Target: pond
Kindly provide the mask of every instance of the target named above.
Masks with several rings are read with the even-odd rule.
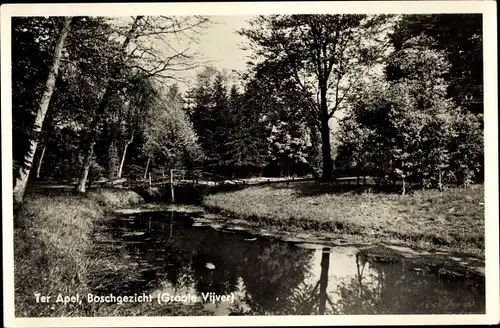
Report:
[[[105,292],[119,294],[148,293],[155,299],[159,296],[164,300],[176,296],[176,300],[187,304],[202,303],[204,308],[215,315],[277,315],[322,314],[426,314],[485,313],[484,277],[479,275],[444,275],[439,267],[422,265],[405,258],[390,259],[372,255],[355,246],[331,246],[295,240],[285,240],[271,234],[251,232],[243,226],[223,224],[203,213],[170,212],[116,214],[106,225],[105,230],[112,235],[112,243],[123,251],[135,275],[133,282],[117,282],[106,287]]]

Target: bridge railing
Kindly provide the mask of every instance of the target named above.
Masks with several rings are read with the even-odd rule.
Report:
[[[204,172],[200,170],[183,170],[175,169],[171,171],[171,180],[174,184],[177,183],[190,183],[198,185],[199,184],[217,185],[222,184],[244,184],[246,180],[238,179],[234,179],[230,178],[220,175],[208,172]]]
[[[232,184],[247,184],[247,180],[230,178],[220,175],[214,173],[206,172],[199,170],[190,170],[172,169],[168,175],[160,176],[153,176],[149,173],[146,179],[127,180],[126,185],[131,187],[146,186],[155,186],[171,184],[177,185],[182,184],[215,186],[225,184],[223,185]]]

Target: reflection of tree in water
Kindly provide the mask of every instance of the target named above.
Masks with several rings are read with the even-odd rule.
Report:
[[[149,285],[157,285],[166,280],[177,290],[192,286],[199,293],[227,294],[238,291],[238,278],[241,277],[245,286],[239,295],[243,295],[243,302],[246,308],[250,307],[253,313],[277,313],[288,304],[293,297],[294,292],[305,278],[313,252],[309,250],[299,248],[287,243],[269,240],[243,241],[250,236],[240,233],[231,233],[208,229],[192,227],[190,221],[183,217],[170,223],[170,216],[157,218],[151,223],[148,216],[142,216],[130,229],[136,231],[146,231],[145,235],[131,238],[132,243],[125,243],[126,247],[135,260],[140,262],[143,277],[142,282],[138,282],[137,291],[147,280]],[[216,267],[212,270],[206,267],[207,262],[212,264]]]
[[[266,240],[253,245],[253,249],[249,251],[242,257],[241,269],[241,276],[245,282],[246,292],[242,302],[252,310],[247,311],[243,311],[241,306],[237,304],[233,307],[233,312],[240,314],[253,314],[257,315],[272,314],[290,314],[287,310],[293,300],[294,293],[304,280],[308,271],[310,261],[314,253],[309,250],[299,248],[287,243],[279,243]]]
[[[192,260],[192,267],[194,275],[196,291],[200,293],[207,293],[212,292],[218,295],[228,294],[237,290],[238,276],[238,266],[243,250],[232,235],[227,237],[222,233],[217,231],[210,231],[209,233],[200,235],[202,241],[195,250],[195,254]],[[207,263],[213,264],[216,268],[210,269],[206,267]]]
[[[285,310],[287,314],[307,315],[316,314],[335,314],[336,312],[332,306],[332,302],[327,292],[329,276],[330,260],[330,248],[325,247],[322,251],[321,264],[321,271],[319,279],[314,285],[310,284],[302,283],[299,288],[295,289],[290,301]],[[328,309],[327,305],[331,305]]]
[[[479,313],[484,312],[484,286],[481,282],[477,283],[473,281],[462,279],[452,279],[436,274],[420,273],[409,271],[407,263],[403,261],[395,263],[382,263],[371,261],[365,256],[358,253],[356,259],[358,270],[355,277],[346,279],[338,285],[336,292],[340,299],[334,305],[339,313],[346,314],[386,314],[461,313]],[[368,263],[370,270],[365,270]]]
[[[271,251],[263,250],[260,257],[273,254],[268,261],[261,261],[262,267],[257,266],[258,274],[251,276],[251,271],[245,278],[247,293],[242,301],[232,305],[232,314],[259,315],[264,315],[268,314],[279,315],[323,314],[325,302],[327,302],[326,293],[329,264],[329,248],[324,248],[321,264],[322,270],[321,276],[315,285],[304,282],[313,275],[309,271],[314,251],[293,247],[287,244],[273,244],[269,246],[263,246]],[[245,310],[242,303],[250,307],[250,310]],[[266,263],[274,263],[266,268]]]
[[[193,280],[191,271],[190,262],[185,260],[190,258],[192,248],[178,242],[172,237],[172,233],[176,231],[181,231],[179,223],[174,224],[173,215],[150,214],[146,213],[135,218],[128,228],[127,232],[137,233],[137,236],[133,235],[125,238],[120,237],[126,241],[123,245],[131,256],[131,261],[136,263],[136,267],[132,270],[139,271],[142,277],[126,290],[126,292],[144,292],[157,286],[160,281],[169,280],[176,291],[192,284]],[[124,221],[116,220],[120,226],[126,227]],[[116,239],[121,239],[118,235]]]
[[[309,270],[314,251],[296,247],[290,244],[271,240],[244,241],[248,236],[238,233],[233,234],[214,230],[192,227],[191,221],[184,218],[177,220],[157,214],[156,220],[150,221],[148,217],[141,217],[124,229],[129,232],[142,232],[146,234],[122,238],[123,226],[116,237],[129,241],[124,244],[126,252],[130,254],[141,277],[128,281],[118,281],[115,287],[120,292],[145,292],[168,281],[176,291],[193,289],[200,293],[228,294],[235,291],[240,298],[231,308],[233,314],[391,314],[418,313],[484,313],[484,279],[479,283],[470,280],[446,279],[439,275],[412,272],[405,263],[377,263],[358,252],[356,259],[357,269],[356,274],[338,283],[335,290],[328,289],[328,275],[330,256],[329,249],[323,249],[321,264],[321,274],[318,280],[311,283],[304,282],[313,274]],[[205,266],[209,262],[216,267],[212,270]]]

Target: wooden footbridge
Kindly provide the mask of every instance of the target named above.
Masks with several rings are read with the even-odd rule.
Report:
[[[132,180],[127,181],[127,185],[131,187],[141,187],[145,188],[150,187],[163,187],[172,185],[177,186],[209,186],[232,185],[253,185],[267,183],[274,183],[291,181],[312,180],[310,177],[294,178],[296,177],[282,178],[283,177],[277,178],[268,177],[243,179],[231,178],[211,173],[198,170],[184,170],[172,169],[169,175],[165,175],[153,177],[150,173],[146,179]]]
[[[129,180],[124,184],[128,187],[136,189],[143,189],[163,187],[164,188],[170,188],[172,202],[175,198],[173,190],[177,187],[211,188],[212,187],[234,185],[232,186],[251,184],[250,180],[238,179],[234,179],[211,173],[198,170],[187,170],[171,169],[169,175],[165,175],[153,177],[150,173],[146,179],[134,180]]]
[[[162,187],[172,185],[178,186],[182,185],[199,186],[215,186],[227,184],[235,185],[248,183],[242,179],[233,179],[215,174],[196,170],[197,171],[172,169],[169,175],[165,175],[153,177],[150,173],[146,179],[134,180],[129,180],[128,185],[136,187]]]
[[[293,177],[287,178],[258,178],[242,179],[230,178],[215,174],[198,170],[185,170],[171,169],[170,174],[154,177],[150,173],[146,179],[133,180],[129,180],[124,183],[124,186],[135,189],[144,189],[160,187],[170,188],[171,192],[171,199],[174,199],[174,191],[175,187],[191,187],[203,189],[224,186],[253,185],[284,182],[288,182],[304,180],[311,180],[311,178],[297,178]]]

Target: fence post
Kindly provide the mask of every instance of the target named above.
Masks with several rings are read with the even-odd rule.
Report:
[[[170,180],[171,196],[171,202],[174,203],[175,201],[174,193],[173,176],[173,169],[171,169],[170,172]]]

